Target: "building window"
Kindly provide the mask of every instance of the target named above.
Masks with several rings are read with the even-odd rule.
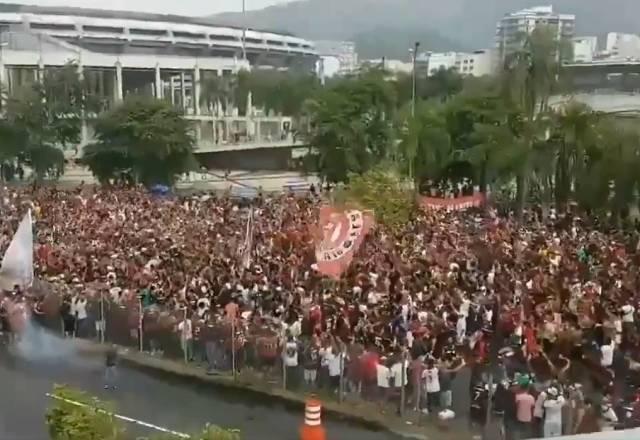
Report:
[[[119,27],[99,26],[85,25],[81,28],[86,32],[90,32],[109,33],[123,33],[125,28]]]
[[[199,39],[204,39],[206,35],[196,33],[186,32],[174,31],[173,33],[174,37],[178,38]]]
[[[30,23],[30,29],[45,30],[57,30],[72,31],[76,30],[75,26],[72,24],[45,23],[44,23]]]
[[[222,35],[213,35],[213,34],[208,37],[213,40],[224,41],[231,41],[235,42],[238,41],[238,38],[234,36]]]
[[[158,36],[165,36],[167,35],[167,31],[165,30],[147,29],[133,28],[129,30],[130,35],[131,34],[137,35]]]

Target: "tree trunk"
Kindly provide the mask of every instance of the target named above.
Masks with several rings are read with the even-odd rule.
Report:
[[[563,146],[559,156],[555,176],[556,174],[556,185],[555,196],[556,208],[560,214],[560,212],[565,212],[571,189],[571,179],[569,175],[568,163],[565,146]]]
[[[488,184],[487,179],[487,162],[485,161],[482,165],[480,170],[479,183],[479,187],[480,193],[486,195],[487,191]]]
[[[519,223],[522,221],[527,200],[528,196],[529,188],[529,184],[528,167],[524,166],[521,170],[517,176],[516,179],[517,190],[516,195],[516,204],[515,211],[516,219]]]

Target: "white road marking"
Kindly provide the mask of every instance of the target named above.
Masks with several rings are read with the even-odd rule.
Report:
[[[108,415],[124,421],[142,426],[166,433],[174,435],[177,437],[188,439],[192,436],[165,428],[142,421],[118,414],[108,412],[104,410],[95,408],[89,405],[83,403],[68,399],[48,393],[44,393],[47,397],[80,407],[93,409],[100,413]]]

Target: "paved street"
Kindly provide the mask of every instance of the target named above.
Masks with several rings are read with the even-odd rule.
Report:
[[[269,402],[251,403],[231,394],[202,389],[162,378],[152,377],[134,370],[119,369],[119,389],[115,391],[102,391],[102,364],[97,360],[89,360],[73,355],[65,356],[64,360],[28,362],[15,359],[3,349],[0,353],[0,440],[44,440],[48,438],[45,431],[44,414],[49,403],[44,393],[51,391],[54,383],[64,383],[81,388],[104,399],[116,402],[119,413],[181,432],[193,432],[208,422],[231,428],[237,428],[242,431],[244,439],[252,440],[256,439],[298,440],[297,432],[304,414],[296,412],[291,412],[282,406]],[[389,440],[394,437],[385,433],[373,432],[343,423],[327,422],[326,426],[329,440]]]

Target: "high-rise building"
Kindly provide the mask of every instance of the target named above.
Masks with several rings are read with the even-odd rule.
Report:
[[[609,58],[616,59],[633,59],[635,60],[640,59],[640,36],[633,34],[611,32],[607,34],[606,45],[606,54]]]
[[[584,37],[576,37],[572,40],[573,50],[573,61],[579,63],[591,62],[596,57],[598,49],[598,38],[595,36],[586,36]]]
[[[334,74],[343,75],[355,72],[358,68],[358,58],[355,43],[350,41],[337,41],[324,40],[316,42],[316,48],[319,56],[324,63],[324,75],[331,76]],[[337,64],[336,71],[329,67]]]
[[[517,49],[521,43],[523,35],[530,34],[537,26],[546,26],[554,31],[557,35],[557,39],[565,39],[569,40],[573,38],[575,33],[575,15],[569,14],[561,14],[554,12],[552,6],[541,6],[521,10],[507,14],[497,23],[496,32],[496,47],[500,60],[504,60],[505,56]]]
[[[479,50],[472,52],[444,52],[440,53],[430,52],[422,54],[416,59],[417,69],[423,72],[426,71],[427,76],[431,76],[442,69],[446,70],[453,69],[465,76],[482,76],[494,73],[495,63],[494,51],[490,50]]]

